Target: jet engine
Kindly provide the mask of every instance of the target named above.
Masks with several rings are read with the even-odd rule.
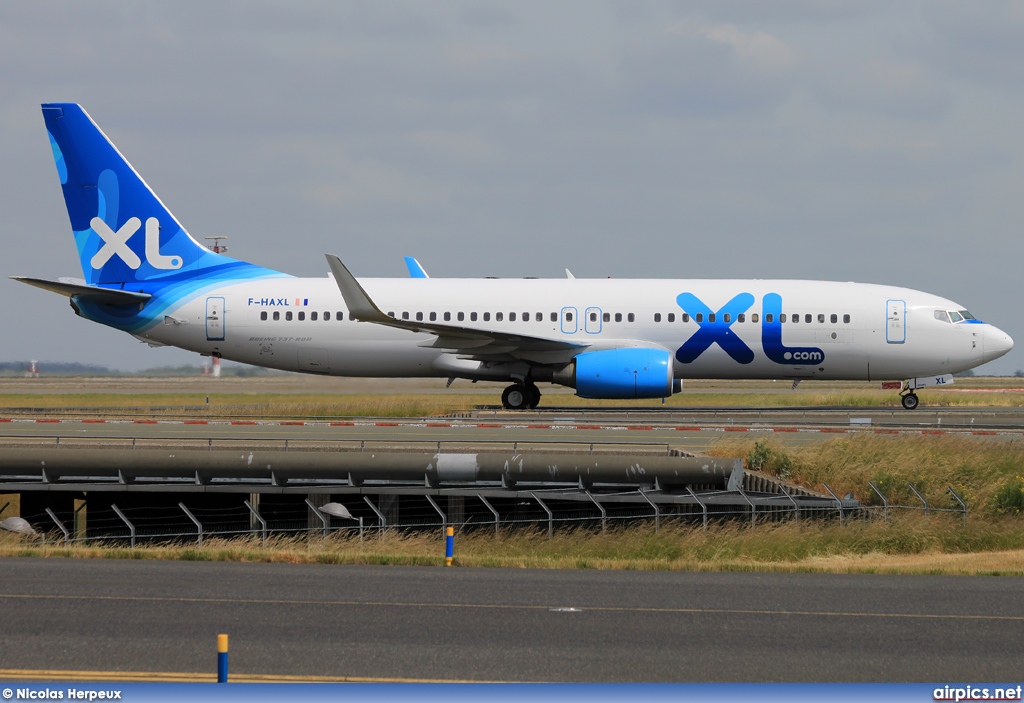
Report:
[[[554,374],[553,381],[575,388],[579,397],[594,399],[616,399],[661,398],[670,396],[682,386],[674,380],[671,355],[669,351],[662,349],[640,347],[615,349],[580,353],[569,366]]]

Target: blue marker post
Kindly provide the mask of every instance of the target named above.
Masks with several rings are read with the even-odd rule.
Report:
[[[228,683],[228,634],[221,634],[217,636],[218,652],[218,666],[217,683]]]
[[[453,558],[454,532],[453,526],[446,526],[446,566],[452,566]]]

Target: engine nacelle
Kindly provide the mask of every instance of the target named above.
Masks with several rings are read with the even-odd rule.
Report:
[[[579,397],[595,399],[616,399],[661,398],[671,396],[675,388],[671,354],[668,350],[651,348],[622,348],[578,354],[574,360],[574,384]]]

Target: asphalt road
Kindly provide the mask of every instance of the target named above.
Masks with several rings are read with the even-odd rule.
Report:
[[[1016,681],[1021,675],[1024,617],[1021,580],[1004,578],[562,571],[56,559],[0,559],[0,669],[213,672],[218,632],[230,634],[231,673],[368,677],[384,679],[547,681]]]

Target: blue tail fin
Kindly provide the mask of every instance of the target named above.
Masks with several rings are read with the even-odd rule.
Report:
[[[146,282],[171,284],[200,276],[227,277],[264,276],[273,272],[212,252],[192,238],[81,107],[72,103],[50,103],[41,106],[86,281],[90,285],[132,284]]]

